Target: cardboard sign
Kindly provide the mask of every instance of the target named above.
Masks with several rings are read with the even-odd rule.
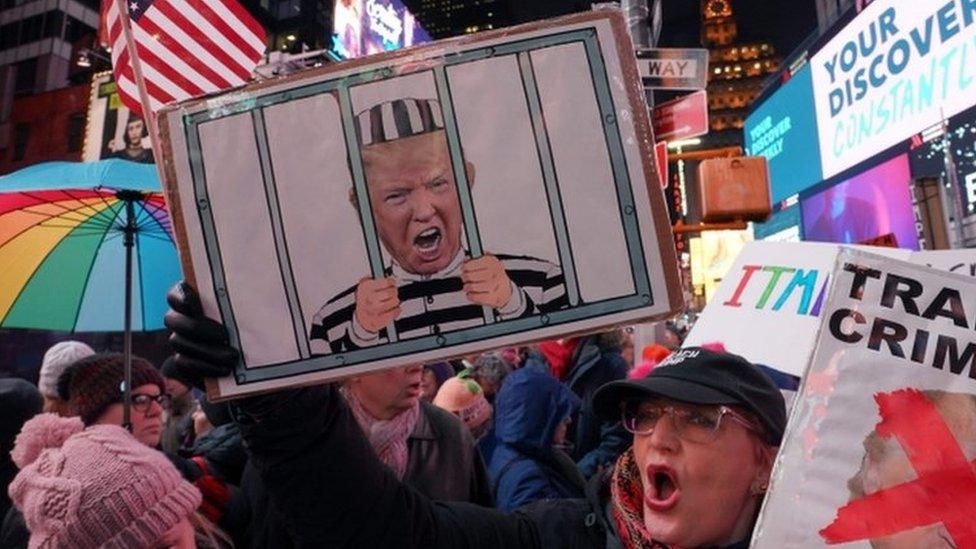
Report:
[[[829,288],[829,274],[836,258],[843,246],[829,243],[767,242],[747,242],[685,340],[685,345],[699,345],[703,343],[722,342],[729,351],[800,377],[808,364],[813,342],[820,324],[823,299]],[[914,252],[897,248],[860,246],[855,248],[941,270],[976,277],[976,250],[947,250]]]
[[[752,548],[808,547],[972,547],[976,532],[972,518],[976,499],[976,280],[855,250],[845,249],[837,257],[833,286],[822,307],[824,322],[774,469],[772,483],[754,533]]]
[[[655,106],[652,113],[652,120],[655,138],[662,141],[676,141],[699,136],[708,133],[708,112],[706,91],[702,90]]]
[[[650,49],[638,49],[636,53],[640,73],[645,87],[656,89],[677,89],[700,90],[706,88],[708,72],[708,50],[700,48],[654,48]]]
[[[744,247],[686,338],[686,346],[721,341],[729,351],[793,375],[802,376],[807,365],[821,317],[823,302],[829,288],[830,274],[841,246],[827,243],[749,242]],[[906,259],[911,255],[908,250],[884,249],[883,253]]]
[[[682,306],[670,227],[653,160],[653,144],[644,95],[621,14],[594,12],[352,61],[246,87],[232,93],[165,109],[160,117],[167,161],[166,186],[185,269],[202,295],[206,314],[223,321],[244,357],[232,377],[220,380],[214,396],[236,396],[294,384],[318,382],[394,366],[428,361],[670,315]]]

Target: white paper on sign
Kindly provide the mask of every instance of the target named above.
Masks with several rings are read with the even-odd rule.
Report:
[[[747,243],[685,341],[685,346],[719,342],[729,351],[790,374],[801,376],[809,360],[809,356],[820,321],[819,313],[829,285],[829,275],[841,246],[836,244],[813,243],[759,242]],[[870,248],[881,253],[907,258],[908,250]]]
[[[775,465],[771,486],[754,533],[752,548],[809,547],[869,547],[881,538],[897,547],[970,547],[976,537],[972,515],[976,497],[976,280],[852,249],[844,249],[837,258],[832,287],[822,307],[823,324],[818,334],[811,361]]]

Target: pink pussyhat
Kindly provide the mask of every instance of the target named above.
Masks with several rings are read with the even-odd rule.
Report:
[[[96,425],[85,429],[79,418],[62,418],[52,414],[41,414],[27,422],[18,436],[11,457],[21,470],[10,485],[9,492],[15,506],[23,513],[30,535],[29,547],[93,549],[101,547],[131,548],[152,546],[169,530],[195,511],[201,502],[200,492],[183,478],[163,454],[138,442],[128,431],[116,425]]]

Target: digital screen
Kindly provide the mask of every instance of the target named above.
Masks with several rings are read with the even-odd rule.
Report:
[[[801,201],[805,240],[842,243],[865,243],[893,238],[899,248],[919,249],[910,190],[911,180],[908,155],[902,154],[855,176],[834,185]]]
[[[907,139],[918,132],[960,112],[976,103],[976,65],[973,61],[973,43],[976,38],[976,9],[971,2],[942,2],[891,0],[875,0],[811,58],[812,75],[823,176],[828,178]]]
[[[802,240],[800,205],[794,204],[772,214],[767,221],[753,224],[753,234],[755,240],[792,242],[798,242]]]
[[[976,107],[948,120],[948,132],[916,146],[911,150],[911,169],[914,177],[940,177],[944,181],[948,181],[946,170],[947,165],[945,152],[947,147],[952,153],[950,160],[954,164],[959,183],[960,194],[966,215],[976,214]]]
[[[756,156],[763,156],[768,158],[772,201],[776,203],[821,181],[821,163],[819,151],[813,144],[817,143],[817,129],[810,70],[808,65],[802,68],[752,112],[745,121],[744,131],[746,154]]]
[[[335,0],[333,15],[333,41],[332,50],[339,58],[348,59],[388,51],[432,41],[431,37],[427,34],[408,9],[399,0]]]

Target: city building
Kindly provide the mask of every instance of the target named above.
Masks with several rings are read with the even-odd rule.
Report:
[[[832,27],[835,22],[849,9],[855,5],[855,0],[815,0],[818,23],[818,27],[821,33],[825,32]],[[868,3],[861,0],[862,5]]]
[[[86,118],[90,93],[90,85],[85,83],[30,95],[22,95],[14,98],[7,126],[11,128],[10,145],[0,153],[0,174],[9,173],[36,163],[56,160],[81,161],[86,127]]]
[[[710,133],[704,139],[708,145],[719,146],[739,145],[742,141],[742,130],[745,118],[753,101],[759,96],[767,79],[778,72],[781,62],[772,43],[765,41],[740,41],[738,27],[730,0],[703,0],[701,37],[702,45],[709,49],[709,71],[708,92]]]
[[[242,5],[265,27],[269,52],[299,53],[329,48],[331,44],[333,0],[241,0]]]
[[[438,39],[500,28],[522,23],[590,9],[591,3],[576,0],[406,0],[405,3],[432,37]]]
[[[25,108],[60,109],[75,105],[71,100],[62,105],[50,93],[86,79],[75,63],[79,53],[86,45],[90,46],[99,22],[99,0],[0,0],[0,173],[14,165],[20,165],[30,158],[45,158],[34,155],[48,149],[36,140],[49,140],[48,132],[65,137],[73,134],[71,126],[73,111],[64,116],[48,116],[48,111],[21,113],[14,121],[13,110]],[[57,147],[57,159],[63,159],[68,152],[68,142]],[[35,94],[46,95],[36,101],[20,101]],[[83,105],[78,108],[83,115],[85,109]],[[44,131],[34,124],[44,124]],[[81,96],[87,98],[87,90]],[[59,123],[65,127],[53,127]]]

